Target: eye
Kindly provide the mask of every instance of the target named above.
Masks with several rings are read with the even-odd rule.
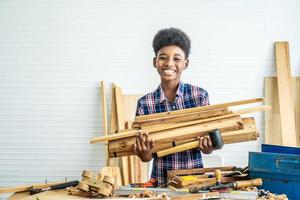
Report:
[[[179,58],[175,57],[174,59],[176,62],[180,62],[181,60],[181,58]]]
[[[160,55],[159,60],[166,60],[168,58],[164,56],[161,56]]]

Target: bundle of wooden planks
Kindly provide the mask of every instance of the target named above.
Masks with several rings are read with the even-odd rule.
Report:
[[[251,99],[226,103],[173,111],[141,116],[137,116],[132,124],[132,129],[118,130],[118,134],[111,135],[93,139],[92,138],[91,143],[104,142],[108,142],[108,152],[110,157],[119,157],[123,156],[134,155],[132,148],[136,141],[135,136],[140,133],[148,133],[150,138],[154,141],[154,147],[151,152],[159,157],[174,153],[198,147],[198,142],[197,137],[207,135],[209,131],[219,129],[223,138],[224,144],[255,140],[258,138],[258,131],[256,127],[254,118],[241,118],[241,115],[255,112],[264,111],[270,109],[270,106],[265,105],[232,111],[231,107],[261,102],[263,102],[264,98],[258,98],[256,99]]]

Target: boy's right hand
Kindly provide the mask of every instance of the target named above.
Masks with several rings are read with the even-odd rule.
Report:
[[[133,145],[133,150],[138,157],[144,162],[147,162],[151,160],[152,158],[152,150],[154,146],[154,143],[152,139],[149,139],[148,133],[142,133],[140,131],[136,137],[136,144]]]

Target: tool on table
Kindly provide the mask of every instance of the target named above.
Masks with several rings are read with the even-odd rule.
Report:
[[[197,140],[195,141],[194,141],[179,145],[166,149],[156,152],[154,156],[161,157],[175,153],[184,151],[192,149],[199,147],[199,141]],[[223,140],[221,133],[219,129],[217,129],[210,131],[208,134],[212,143],[212,147],[215,149],[220,149],[222,148],[224,143]]]
[[[130,184],[130,187],[136,188],[137,187],[147,188],[152,187],[157,187],[157,179],[153,178],[151,178],[148,182],[144,183],[134,183]]]
[[[38,188],[33,188],[29,190],[29,194],[32,195],[42,192],[50,190],[63,189],[67,187],[75,186],[79,184],[79,181],[75,180],[75,181],[66,182],[61,184],[54,185],[47,188],[42,189]]]
[[[209,191],[224,189],[229,188],[238,189],[243,187],[252,186],[261,186],[262,184],[262,179],[260,178],[255,179],[242,181],[237,181],[229,183],[215,185],[203,187],[190,187],[189,190],[192,193],[196,193],[200,192],[204,190],[211,190]]]

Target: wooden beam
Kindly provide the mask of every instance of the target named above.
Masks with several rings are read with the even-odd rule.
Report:
[[[216,109],[199,112],[183,114],[181,115],[172,115],[165,117],[150,119],[148,121],[140,122],[133,122],[132,128],[143,128],[147,129],[147,127],[149,127],[160,124],[165,123],[163,124],[171,123],[175,123],[189,121],[207,118],[210,117],[214,117],[227,114],[229,114],[233,113],[226,108],[219,108],[221,109]]]
[[[115,85],[114,86],[115,97],[116,107],[117,121],[118,129],[125,129],[124,109],[124,105],[122,92],[120,87]],[[123,180],[123,184],[125,185],[129,184],[129,172],[128,165],[129,165],[127,157],[122,157],[122,161],[121,159],[122,165],[121,164],[122,169],[121,172]]]
[[[139,116],[135,117],[135,120],[133,121],[138,122],[147,121],[150,119],[159,118],[173,115],[177,115],[190,113],[197,112],[214,109],[223,108],[241,105],[262,102],[265,100],[262,98],[257,98],[255,99],[251,99],[238,101],[212,105],[199,107],[191,108],[182,110],[178,110],[174,111],[160,113],[147,115]]]
[[[294,103],[292,95],[292,83],[290,66],[289,55],[289,46],[288,42],[275,42],[275,48],[276,66],[278,86],[279,102],[281,124],[282,144],[289,146],[297,146],[297,141],[295,123],[295,110]]]
[[[102,112],[103,126],[103,131],[105,136],[108,136],[108,131],[107,114],[106,97],[105,85],[104,81],[101,81],[100,84],[100,92],[102,108]],[[108,147],[107,142],[105,145],[105,150],[106,154],[105,161],[107,167],[109,164]]]

